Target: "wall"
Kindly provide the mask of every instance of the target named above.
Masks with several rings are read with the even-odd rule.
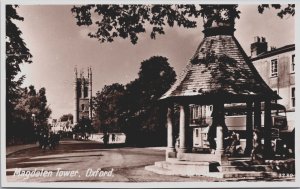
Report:
[[[295,84],[295,73],[291,73],[292,55],[295,54],[295,51],[290,51],[288,52],[287,52],[272,56],[254,61],[253,60],[253,65],[254,65],[261,76],[264,80],[272,89],[277,91],[279,95],[282,99],[278,100],[277,102],[282,105],[286,107],[287,113],[288,126],[294,128],[294,120],[293,111],[294,113],[296,108],[292,107],[291,94],[291,87],[296,85]],[[271,60],[274,60],[272,59],[277,59],[277,66],[278,76],[274,77],[271,77]]]

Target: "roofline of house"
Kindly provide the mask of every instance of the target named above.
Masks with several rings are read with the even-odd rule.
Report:
[[[253,58],[250,57],[251,61],[255,61],[261,59],[273,56],[279,54],[286,52],[292,51],[295,50],[295,44],[289,44],[291,45],[287,45],[273,50],[265,52]]]

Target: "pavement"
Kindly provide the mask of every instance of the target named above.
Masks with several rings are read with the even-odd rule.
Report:
[[[37,147],[23,148],[7,155],[6,172],[8,182],[157,182],[168,181],[172,182],[187,181],[209,181],[214,180],[213,178],[203,177],[187,177],[175,176],[159,175],[145,170],[145,166],[152,165],[157,161],[163,161],[165,158],[165,151],[160,148],[143,148],[121,147],[113,145],[106,147],[98,142],[88,141],[77,141],[70,140],[66,141],[62,141],[56,150],[48,150],[44,151]],[[44,172],[51,172],[51,176],[34,176],[37,171]],[[76,176],[68,175],[72,170]],[[25,172],[32,173],[33,176],[26,175]]]
[[[18,151],[31,148],[37,147],[37,146],[35,143],[33,144],[17,145],[9,146],[6,147],[6,156],[7,156]]]

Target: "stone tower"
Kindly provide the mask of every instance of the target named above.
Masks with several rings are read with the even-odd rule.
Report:
[[[75,68],[74,73],[75,71],[74,88],[74,124],[77,124],[83,117],[92,120],[92,70],[89,66],[88,70],[88,74],[85,78],[84,73],[82,70],[78,76],[77,68]]]

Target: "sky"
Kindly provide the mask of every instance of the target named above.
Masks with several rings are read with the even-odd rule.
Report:
[[[157,36],[156,40],[151,40],[149,32],[141,35],[136,45],[131,44],[129,40],[118,39],[111,43],[101,43],[94,39],[89,38],[87,35],[89,31],[93,31],[94,27],[80,27],[76,25],[76,21],[71,12],[72,5],[21,5],[18,9],[18,14],[24,18],[24,22],[16,22],[23,33],[22,36],[33,57],[33,64],[24,64],[21,68],[21,73],[26,75],[24,86],[34,85],[37,90],[42,87],[46,87],[46,94],[52,113],[51,118],[58,118],[64,114],[73,113],[74,105],[74,91],[73,87],[75,66],[87,74],[87,67],[91,66],[93,73],[93,96],[105,86],[114,83],[118,83],[125,84],[137,78],[141,62],[153,56],[166,56],[178,76],[184,68],[194,53],[197,47],[203,38],[201,18],[199,18],[198,27],[193,29],[187,29],[176,27],[170,28],[166,28],[166,34]],[[254,36],[261,36],[266,38],[269,46],[274,46],[278,48],[286,45],[295,43],[295,18],[291,16],[280,19],[273,10],[266,10],[264,14],[259,14],[257,10],[257,5],[240,5],[238,9],[241,10],[240,19],[236,20],[236,29],[235,36],[248,55],[250,55],[250,45],[254,40]]]

